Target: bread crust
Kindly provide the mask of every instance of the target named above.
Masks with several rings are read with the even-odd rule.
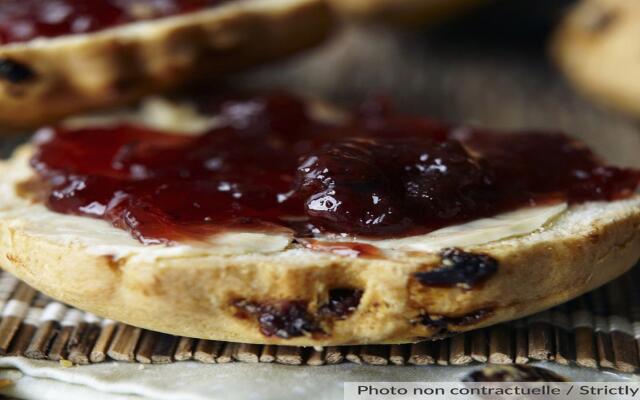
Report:
[[[557,63],[577,89],[601,104],[638,116],[640,112],[640,57],[637,50],[638,38],[640,34],[640,3],[635,1],[617,0],[584,0],[576,5],[563,21],[555,34],[552,44],[552,54]]]
[[[305,346],[380,343],[401,343],[436,338],[528,315],[568,300],[612,280],[630,268],[640,258],[640,195],[630,199],[609,203],[601,202],[572,207],[548,227],[530,234],[463,249],[469,253],[490,255],[498,261],[497,272],[471,288],[429,286],[422,283],[415,274],[442,266],[440,255],[431,253],[407,253],[388,258],[355,258],[308,250],[295,243],[275,254],[222,255],[215,252],[201,255],[166,255],[152,259],[95,255],[80,239],[68,243],[53,235],[41,235],[37,224],[31,227],[19,218],[9,218],[5,212],[28,206],[30,201],[6,202],[0,216],[0,264],[5,269],[51,297],[101,316],[145,328],[183,336],[239,342]],[[324,333],[287,338],[262,335],[258,320],[237,307],[238,300],[261,304],[302,301],[311,317],[323,322]],[[364,292],[355,311],[344,319],[330,318],[322,321],[320,309],[326,303],[329,290],[335,288],[359,289]],[[16,168],[16,163],[31,151],[21,149],[13,160],[0,166],[5,185]],[[51,213],[50,217],[62,221],[70,216]]]
[[[334,21],[329,8],[323,0],[236,0],[213,8],[185,15],[135,23],[87,34],[38,39],[25,43],[10,44],[0,47],[0,93],[0,123],[12,127],[34,126],[76,113],[126,103],[148,94],[172,89],[186,82],[204,78],[209,79],[263,62],[279,58],[318,43],[329,34]]]

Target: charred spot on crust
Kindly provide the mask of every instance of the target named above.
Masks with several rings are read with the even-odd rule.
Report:
[[[483,281],[496,272],[498,268],[498,261],[489,255],[477,253],[469,253],[457,248],[447,248],[440,253],[441,263],[437,268],[428,271],[418,272],[414,274],[417,280],[422,284],[428,286],[450,287],[457,286],[467,289]]]
[[[106,263],[110,270],[114,272],[114,273],[119,271],[121,266],[121,262],[116,258],[116,256],[109,254],[103,256],[104,259]]]
[[[552,371],[540,367],[520,365],[506,365],[502,366],[490,366],[472,372],[462,379],[463,382],[566,382],[568,379]]]
[[[359,289],[343,288],[338,288],[329,290],[329,298],[326,304],[322,305],[319,309],[319,315],[323,317],[327,317],[339,319],[344,319],[354,312],[358,306],[363,293],[363,291]]]
[[[276,336],[285,339],[302,336],[313,333],[321,333],[322,331],[315,319],[308,311],[308,303],[305,301],[274,301],[258,303],[245,300],[236,300],[231,303],[240,311],[240,317],[244,317],[248,315],[256,318],[259,324],[261,333],[267,337]]]
[[[24,64],[11,59],[5,58],[0,58],[0,79],[7,81],[14,84],[23,83],[32,79],[36,76],[34,72],[31,68]]]
[[[457,317],[449,317],[437,315],[433,315],[425,314],[420,316],[419,321],[421,324],[431,328],[437,329],[438,335],[444,335],[452,333],[449,329],[451,327],[462,327],[475,324],[492,315],[494,311],[490,308],[485,308]]]

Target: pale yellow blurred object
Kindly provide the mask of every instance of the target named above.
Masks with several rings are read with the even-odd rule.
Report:
[[[346,16],[372,20],[381,20],[399,24],[418,25],[423,23],[436,22],[447,19],[452,16],[478,6],[489,3],[492,0],[330,0],[336,9]]]
[[[554,58],[572,83],[582,92],[597,102],[640,117],[640,0],[585,0],[575,6],[560,25],[552,42],[552,51]]]

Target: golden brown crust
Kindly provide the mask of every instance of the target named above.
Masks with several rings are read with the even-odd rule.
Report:
[[[68,36],[0,47],[0,62],[22,73],[0,77],[0,123],[11,126],[32,126],[75,113],[128,102],[149,93],[167,90],[194,79],[209,78],[287,55],[320,42],[330,31],[332,19],[329,7],[321,0],[279,0],[275,1],[238,0],[212,9],[176,17],[128,25],[90,34]]]
[[[362,19],[374,19],[388,21],[394,23],[413,25],[429,22],[436,22],[468,9],[488,2],[490,0],[331,0],[335,8],[343,14],[350,17],[354,17]]]
[[[326,345],[409,342],[468,330],[527,315],[560,303],[601,285],[623,273],[635,263],[640,255],[640,195],[628,200],[609,203],[593,203],[572,207],[549,227],[531,234],[464,249],[468,253],[489,255],[498,261],[497,272],[470,289],[426,286],[415,273],[429,271],[442,265],[440,254],[414,253],[381,259],[353,258],[311,251],[294,243],[281,252],[237,255],[165,255],[154,258],[129,256],[95,255],[80,237],[70,243],[56,235],[46,235],[37,224],[29,226],[19,217],[10,218],[6,212],[24,205],[11,205],[0,211],[0,264],[7,270],[52,297],[99,315],[146,328],[185,336],[241,342],[295,345]],[[325,332],[289,338],[262,335],[257,317],[238,305],[241,300],[258,305],[297,301],[305,303],[304,310]],[[319,309],[326,303],[329,291],[338,288],[360,289],[364,292],[355,312],[344,319],[323,316]],[[5,182],[14,166],[4,165],[3,175]],[[49,218],[66,219],[65,215],[51,214]]]
[[[552,49],[553,56],[568,77],[577,88],[598,102],[629,113],[640,115],[640,58],[637,47],[640,34],[640,2],[624,0],[584,0],[576,5],[561,24],[554,37]]]

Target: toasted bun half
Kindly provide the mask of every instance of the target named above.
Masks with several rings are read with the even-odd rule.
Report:
[[[469,9],[489,2],[491,0],[331,0],[336,9],[346,16],[367,20],[373,19],[387,21],[393,23],[416,25],[423,23],[433,22],[437,22]]]
[[[185,82],[231,72],[266,61],[279,58],[318,43],[327,36],[332,25],[331,13],[324,0],[236,0],[209,9],[184,15],[134,23],[93,33],[38,39],[27,42],[0,46],[0,124],[16,127],[33,126],[71,114],[127,102],[149,93],[171,89]]]
[[[558,64],[573,84],[581,91],[602,104],[636,115],[640,115],[640,56],[638,56],[638,39],[640,35],[640,2],[623,0],[584,0],[576,5],[559,27],[552,44],[553,55]]]
[[[461,332],[532,314],[570,299],[606,283],[628,270],[640,258],[640,194],[621,201],[588,203],[571,206],[525,234],[509,235],[480,243],[456,246],[463,256],[462,266],[439,248],[429,251],[387,251],[380,257],[354,257],[305,247],[300,241],[268,234],[234,236],[200,248],[189,244],[146,246],[102,220],[54,213],[29,195],[25,182],[33,182],[34,173],[28,162],[34,150],[30,144],[18,149],[11,159],[0,164],[0,263],[3,268],[52,297],[95,314],[145,328],[183,336],[241,342],[292,345],[331,345],[410,342]],[[493,270],[479,284],[438,286],[423,277],[436,270],[488,266],[493,261]],[[327,305],[346,296],[350,313],[335,314]],[[283,329],[265,336],[265,324]],[[292,326],[303,327],[304,334],[287,332]],[[360,294],[359,301],[351,295]]]

